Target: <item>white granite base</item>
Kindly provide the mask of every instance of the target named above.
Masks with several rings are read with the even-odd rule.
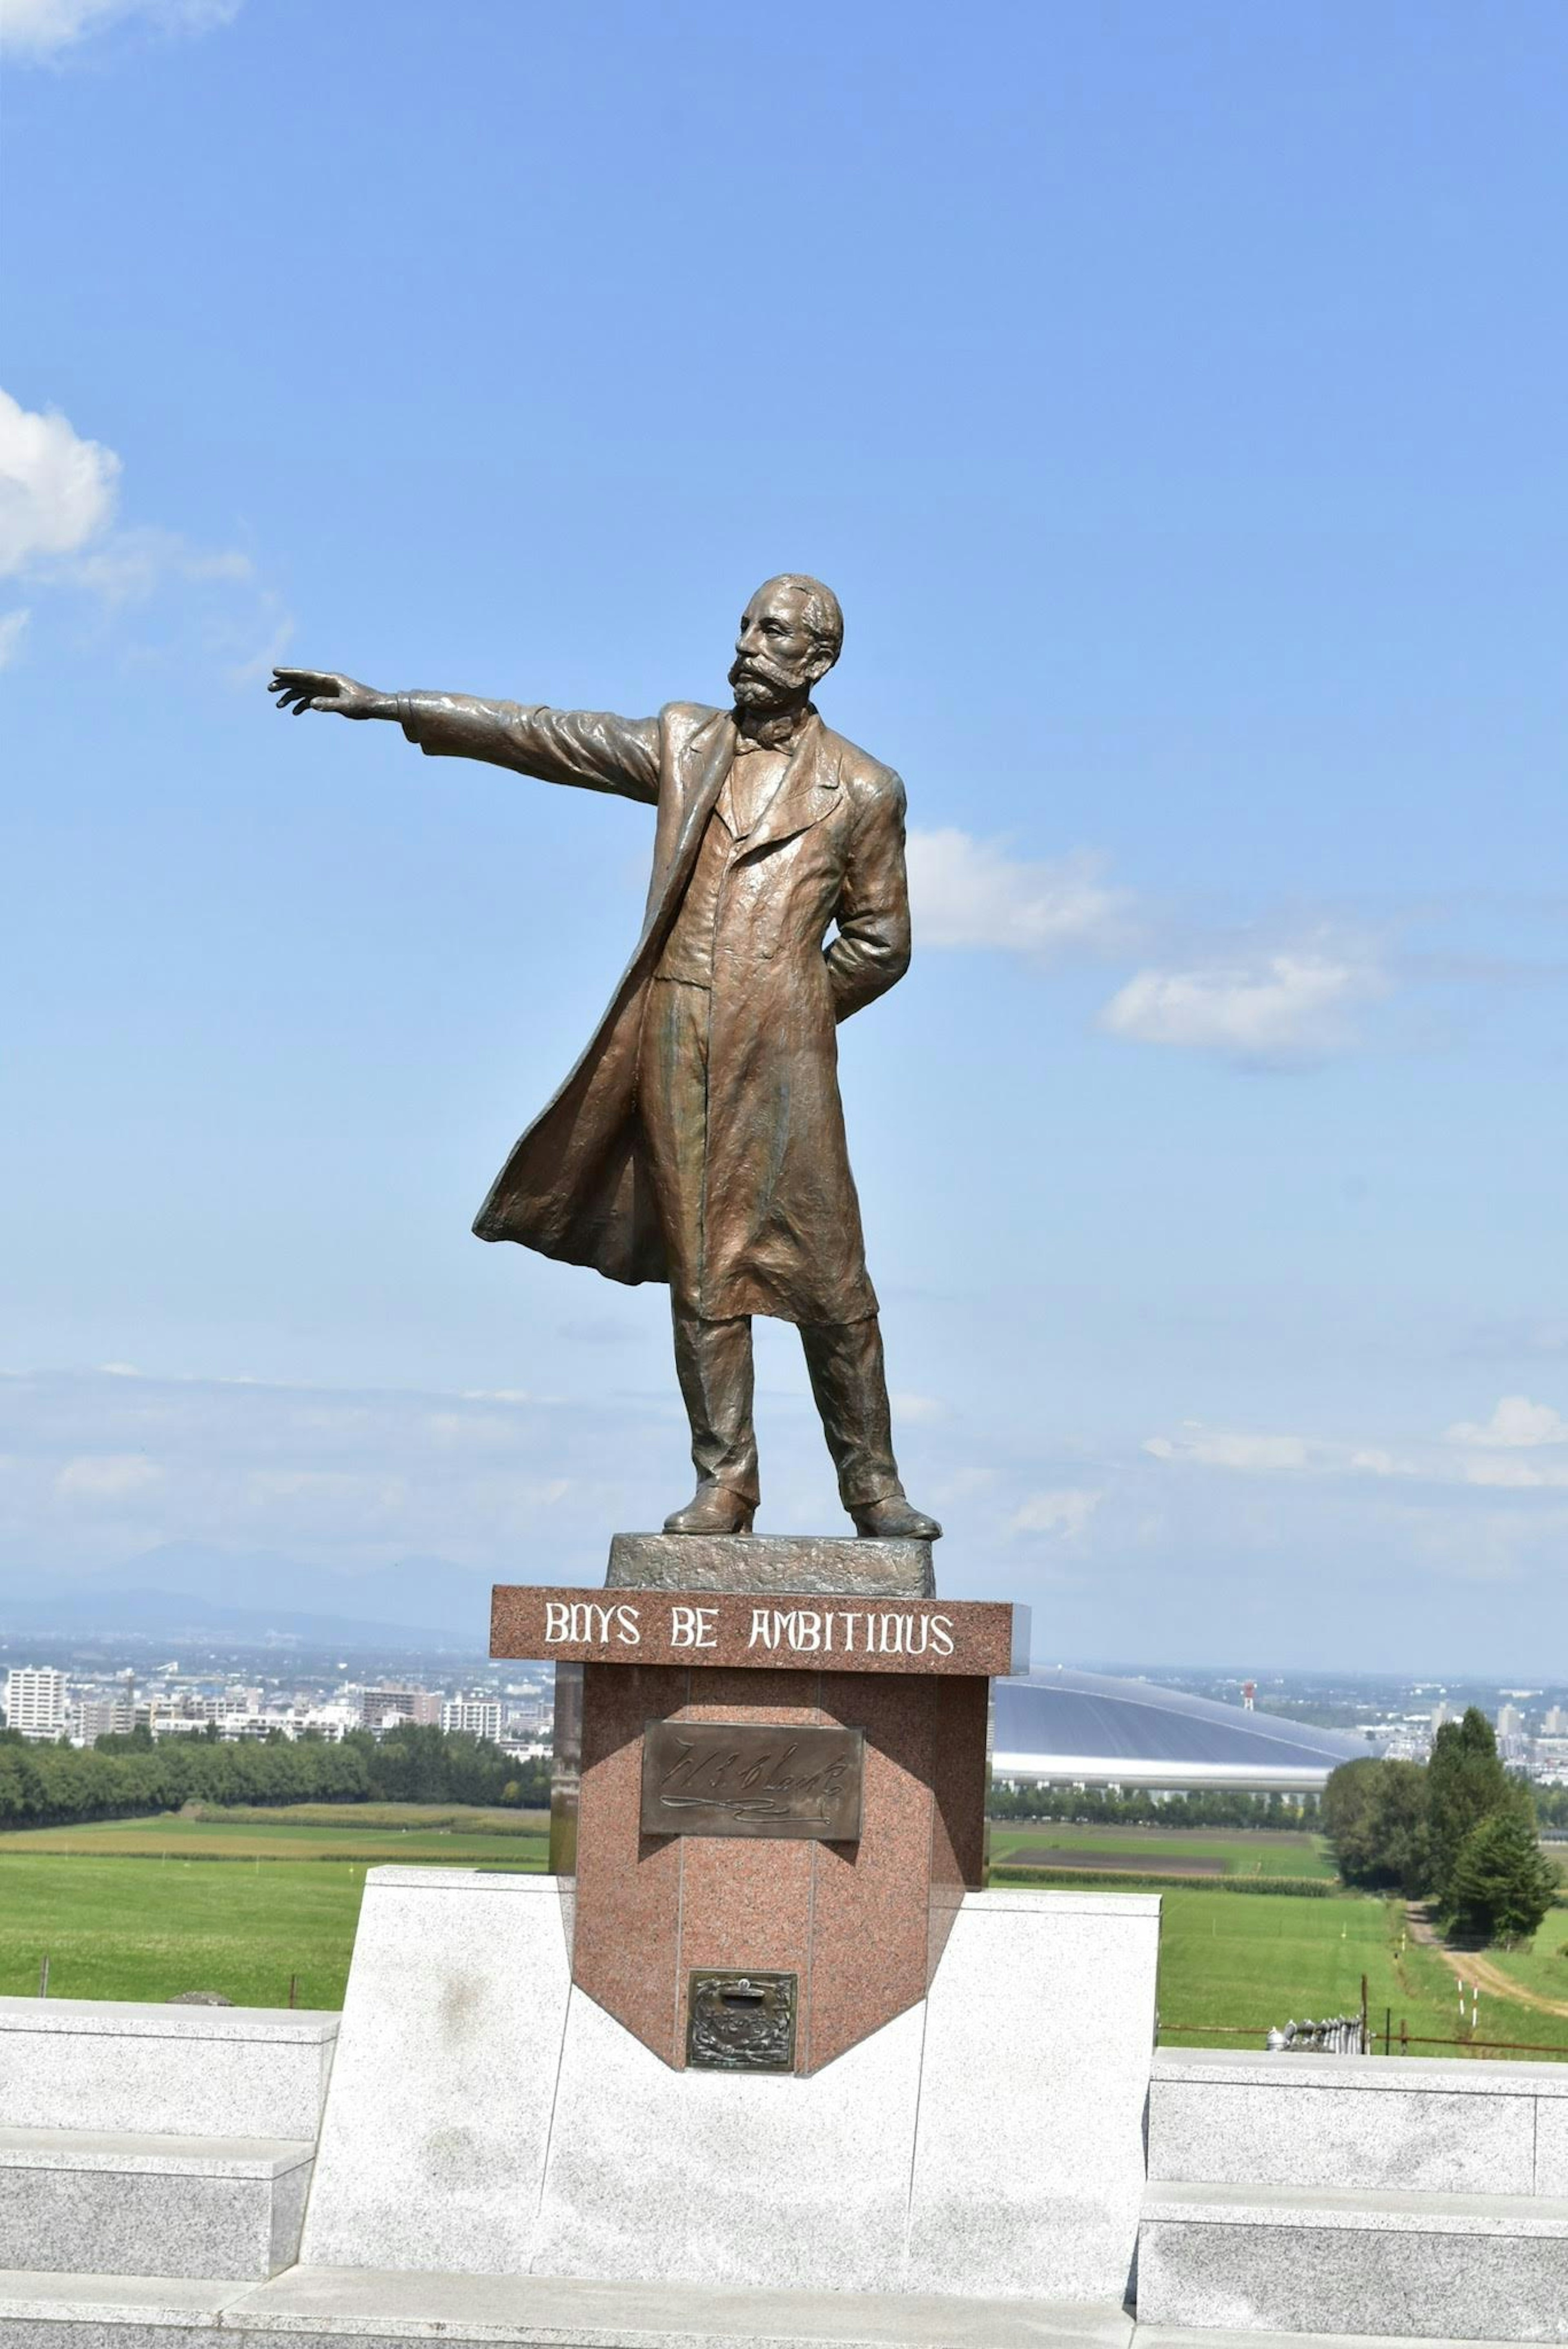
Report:
[[[1258,2332],[1387,2334],[1425,2339],[1558,2343],[1568,2340],[1568,2203],[1530,2197],[1334,2193],[1314,2189],[1167,2186],[1150,2189],[1139,2239],[1138,2313],[1147,2323]]]
[[[809,2079],[673,2072],[570,1985],[555,1879],[442,1869],[377,1869],[367,1887],[301,2254],[309,2266],[524,2275],[1119,2303],[1128,2280],[1144,2169],[1140,2128],[1153,2038],[1158,1899],[1144,1896],[1012,1891],[970,1895],[958,1913],[930,1998]]]
[[[318,2127],[339,2020],[336,2013],[254,2009],[160,2006],[135,2002],[0,1998],[0,2124],[11,2127],[161,2133],[228,2138],[314,2139]]]
[[[919,2129],[914,2148],[905,2275],[909,2290],[983,2293],[1005,2291],[1075,2300],[1119,2302],[1126,2291],[1146,2171],[1142,2131],[1153,2049],[1159,1901],[1152,1897],[1006,1890],[966,1898],[927,2002]]]
[[[1157,2182],[1294,2186],[1429,2193],[1568,2196],[1568,2064],[1199,2051],[1162,2052],[1156,2058],[1149,2093],[1149,2177]]]
[[[575,1992],[566,2041],[545,2183],[529,2265],[533,2273],[665,2282],[697,2278],[739,2285],[873,2292],[897,2291],[904,2280],[910,2163],[920,2080],[923,2013],[911,2010],[817,2074],[805,2079],[672,2071],[591,2001]]]
[[[416,2268],[504,2274],[525,2271],[533,2254],[570,1983],[555,1878],[435,1868],[369,1870],[300,2257],[318,2266]]]
[[[0,2130],[0,2268],[191,2278],[265,2279],[296,2260],[313,2149],[309,2142],[196,2139],[58,2130]]]

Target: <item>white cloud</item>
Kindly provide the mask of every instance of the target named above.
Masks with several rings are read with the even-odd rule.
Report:
[[[917,1392],[905,1391],[894,1392],[890,1397],[890,1403],[896,1420],[912,1423],[935,1422],[946,1416],[947,1406],[940,1399]]]
[[[74,46],[87,36],[124,19],[140,19],[162,33],[196,34],[230,23],[237,14],[243,0],[0,0],[0,48],[21,57],[43,57]]]
[[[1568,1444],[1568,1421],[1552,1406],[1535,1403],[1523,1396],[1501,1397],[1489,1423],[1459,1423],[1448,1430],[1445,1441],[1453,1444],[1504,1450],[1524,1449]],[[1527,1481],[1498,1477],[1492,1481]]]
[[[998,843],[981,841],[957,828],[911,831],[909,846],[911,904],[920,946],[1000,948],[1052,960],[1071,952],[1102,953],[1126,942],[1130,926],[1131,896],[1103,883],[1099,860],[1084,853],[1052,861],[1016,861]]]
[[[144,602],[170,578],[196,582],[248,583],[254,576],[254,567],[246,554],[234,551],[209,552],[193,546],[176,533],[148,526],[116,533],[106,543],[78,557],[70,566],[72,581],[93,591],[111,606]]]
[[[1464,1463],[1463,1481],[1469,1485],[1496,1489],[1559,1488],[1568,1486],[1568,1463],[1536,1463],[1511,1454],[1477,1454]]]
[[[1184,969],[1147,969],[1136,974],[1103,1009],[1099,1024],[1111,1033],[1136,1041],[1216,1051],[1235,1059],[1262,1062],[1319,1058],[1357,1041],[1353,1013],[1388,992],[1389,978],[1371,955],[1298,947],[1273,953],[1251,962],[1218,963]]]
[[[41,413],[26,409],[10,395],[0,389],[0,575],[12,575],[41,559],[75,554],[102,531],[112,515],[120,461],[112,450],[78,435],[67,419],[56,411]]]
[[[163,1482],[162,1466],[139,1454],[84,1454],[67,1461],[55,1478],[55,1492],[63,1498],[83,1498],[93,1501],[121,1501]]]
[[[1016,1535],[1032,1534],[1052,1536],[1069,1541],[1081,1537],[1104,1497],[1102,1491],[1061,1487],[1030,1495],[1008,1521],[1007,1532]]]
[[[62,414],[30,411],[0,389],[0,576],[27,573],[43,587],[85,592],[111,615],[163,597],[161,621],[182,634],[199,631],[206,656],[236,685],[249,684],[282,656],[294,626],[278,596],[257,580],[252,558],[237,549],[202,549],[176,532],[150,525],[111,531],[121,463],[113,450],[79,436]],[[0,617],[0,669],[16,655],[30,613],[23,608]]]
[[[1294,1472],[1311,1465],[1314,1448],[1307,1439],[1293,1435],[1248,1433],[1205,1428],[1197,1423],[1186,1423],[1183,1433],[1174,1438],[1156,1434],[1146,1441],[1142,1449],[1158,1459],[1256,1473]]]

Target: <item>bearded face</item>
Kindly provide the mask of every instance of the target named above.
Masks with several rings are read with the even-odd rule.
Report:
[[[793,585],[771,582],[752,599],[742,616],[729,680],[737,706],[763,714],[796,705],[831,665],[831,657],[806,623],[810,602],[807,592]]]

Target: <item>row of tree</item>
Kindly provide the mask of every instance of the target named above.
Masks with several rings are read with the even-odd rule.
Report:
[[[1553,1901],[1560,1878],[1539,1848],[1536,1806],[1527,1784],[1510,1775],[1499,1756],[1492,1726],[1474,1706],[1458,1722],[1440,1726],[1428,1764],[1367,1758],[1345,1764],[1331,1775],[1323,1800],[1323,1825],[1345,1883],[1430,1900],[1451,1935],[1467,1939],[1517,1940],[1532,1935]]]
[[[488,1739],[406,1723],[379,1740],[358,1731],[334,1744],[317,1735],[224,1743],[204,1735],[166,1737],[154,1743],[143,1727],[130,1736],[101,1738],[92,1749],[25,1741],[15,1732],[0,1732],[0,1827],[70,1824],[174,1810],[192,1801],[234,1806],[382,1801],[537,1806],[549,1803],[549,1764],[541,1759],[518,1763]]]
[[[1318,1797],[1216,1790],[1171,1795],[1062,1785],[995,1782],[991,1787],[987,1807],[992,1819],[1019,1821],[1046,1820],[1098,1825],[1289,1830],[1317,1827]]]

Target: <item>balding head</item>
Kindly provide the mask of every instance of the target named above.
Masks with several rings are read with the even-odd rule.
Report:
[[[788,590],[800,599],[801,621],[820,648],[828,654],[828,667],[836,663],[842,649],[844,631],[843,615],[837,597],[824,583],[807,574],[784,574],[766,581],[752,599],[753,605],[778,590]]]
[[[804,703],[814,685],[835,665],[842,647],[843,616],[836,596],[822,583],[808,575],[787,574],[770,578],[753,595],[742,616],[730,679],[739,707],[763,712],[781,711]]]

